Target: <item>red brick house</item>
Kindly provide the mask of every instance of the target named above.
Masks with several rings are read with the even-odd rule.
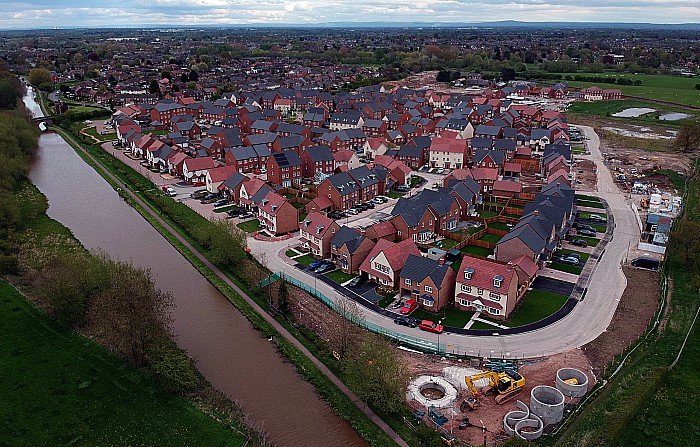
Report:
[[[286,151],[273,153],[267,160],[267,178],[270,183],[281,186],[288,187],[295,183],[300,184],[302,180],[302,165],[301,160],[294,149]]]
[[[421,307],[432,312],[437,312],[453,302],[454,294],[456,271],[449,266],[429,258],[415,255],[409,255],[400,274],[399,289],[402,295],[406,294],[417,301]]]
[[[420,252],[412,240],[405,240],[399,243],[391,242],[385,239],[379,239],[377,243],[360,267],[359,270],[367,275],[369,279],[375,281],[382,286],[391,289],[397,289],[400,274],[409,255],[421,256]]]
[[[376,243],[366,236],[351,228],[343,226],[331,240],[331,258],[343,272],[350,274],[356,274],[360,267],[374,247]]]
[[[287,198],[270,190],[258,204],[258,216],[261,226],[274,235],[290,233],[298,229],[298,210],[291,204]]]
[[[483,312],[491,318],[505,320],[513,310],[525,291],[527,287],[519,288],[517,275],[512,265],[502,264],[494,261],[465,256],[463,259],[456,277],[455,294],[455,306],[463,310]]]
[[[311,212],[305,219],[298,223],[300,234],[300,240],[304,248],[308,249],[313,256],[321,259],[329,257],[331,253],[331,240],[340,229],[340,226],[332,219],[318,212]]]

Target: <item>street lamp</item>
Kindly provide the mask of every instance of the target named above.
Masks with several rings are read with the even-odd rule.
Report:
[[[439,340],[440,338],[440,332],[438,332],[437,335],[437,353],[440,354],[440,344]],[[440,325],[444,319],[444,317],[440,319],[437,324]]]

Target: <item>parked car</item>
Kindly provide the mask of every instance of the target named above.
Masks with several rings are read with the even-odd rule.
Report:
[[[350,214],[355,215],[359,214],[359,210],[357,208],[353,207],[351,208],[346,211]]]
[[[441,325],[436,323],[429,320],[424,320],[419,324],[419,328],[422,330],[435,333],[442,333],[444,329],[445,328]]]
[[[310,270],[314,270],[322,265],[325,261],[323,260],[314,260],[316,261],[312,261],[308,266],[309,271]]]
[[[380,200],[384,203],[387,203],[389,199],[388,197],[381,195],[383,196],[377,196],[377,198],[382,199]]]
[[[607,221],[608,220],[604,217],[597,214],[590,214],[588,218],[589,220],[602,223],[606,223]]]
[[[201,189],[203,190],[198,190],[191,193],[190,196],[192,198],[196,199],[200,199],[204,198],[207,194],[207,190],[205,189]]]
[[[594,237],[595,237],[597,233],[594,231],[585,228],[581,228],[579,229],[578,230],[578,234],[583,236]]]
[[[246,219],[254,217],[253,213],[252,213],[248,211],[241,214],[239,216],[240,219]]]
[[[225,205],[229,203],[228,199],[224,198],[220,199],[219,199],[214,202],[214,206],[216,207]]]
[[[226,213],[227,214],[229,218],[237,216],[240,214],[241,210],[240,208],[235,208],[233,209],[227,210]]]
[[[403,316],[398,316],[394,319],[394,323],[396,324],[414,328],[418,325],[418,321],[417,320],[401,315]]]
[[[580,261],[581,260],[581,256],[580,254],[576,252],[571,252],[573,253],[570,253],[562,255],[562,257],[566,257],[576,259]]]
[[[403,303],[403,304],[400,310],[400,313],[404,315],[408,315],[416,309],[418,305],[417,301],[414,299],[410,299]]]
[[[574,258],[568,257],[564,256],[566,257],[561,257],[557,259],[556,260],[561,263],[569,265],[578,266],[580,262],[580,260]]]
[[[399,192],[408,192],[409,190],[409,188],[405,185],[399,185],[394,188],[394,189]]]
[[[381,204],[385,202],[379,197],[376,197],[372,199],[372,203],[373,202],[376,204]]]
[[[167,187],[165,193],[166,191],[166,194],[172,197],[176,195],[177,194],[174,188],[170,187]]]
[[[347,285],[347,286],[352,287],[357,287],[365,283],[367,279],[362,276],[358,276],[349,281]]]
[[[653,270],[658,270],[660,265],[659,260],[647,257],[638,257],[631,262],[632,266],[640,268],[648,269]]]
[[[446,171],[445,170],[444,168],[440,168],[435,172],[438,174],[442,174]]]
[[[357,205],[356,204],[356,208],[361,212],[363,212],[369,209],[369,208],[366,204],[362,203]]]
[[[586,240],[580,239],[575,239],[571,241],[571,244],[577,246],[586,248],[588,244]]]
[[[373,209],[375,208],[375,204],[371,201],[369,201],[364,204],[364,205],[368,207],[369,209]]]
[[[321,265],[315,269],[314,270],[315,273],[323,273],[334,269],[335,267],[334,263],[330,261],[324,260]]]

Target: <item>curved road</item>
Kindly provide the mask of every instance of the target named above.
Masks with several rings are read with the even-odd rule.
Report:
[[[600,139],[590,127],[579,126],[589,138],[588,143],[591,155],[583,157],[595,162],[598,174],[597,179],[598,192],[584,192],[588,194],[598,196],[606,200],[614,217],[615,227],[613,238],[608,244],[589,281],[587,294],[566,317],[542,329],[514,335],[472,336],[445,333],[439,336],[439,342],[443,350],[460,354],[506,358],[535,358],[558,353],[579,347],[593,340],[605,331],[612,319],[627,282],[621,268],[622,261],[631,244],[636,246],[640,236],[633,211],[613,181],[611,173],[603,164],[603,159],[599,150]],[[328,285],[286,263],[284,253],[287,247],[298,243],[296,238],[274,243],[258,241],[250,238],[248,242],[252,252],[259,259],[263,257],[268,268],[275,273],[280,271],[310,285],[314,285],[319,292],[336,301],[345,299]],[[415,329],[395,325],[391,319],[363,308],[363,316],[368,322],[433,343],[438,342],[438,336]]]

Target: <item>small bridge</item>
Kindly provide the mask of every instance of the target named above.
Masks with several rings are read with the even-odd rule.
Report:
[[[38,124],[42,122],[46,123],[48,125],[53,124],[52,117],[33,117],[35,118],[31,118],[31,122]]]

